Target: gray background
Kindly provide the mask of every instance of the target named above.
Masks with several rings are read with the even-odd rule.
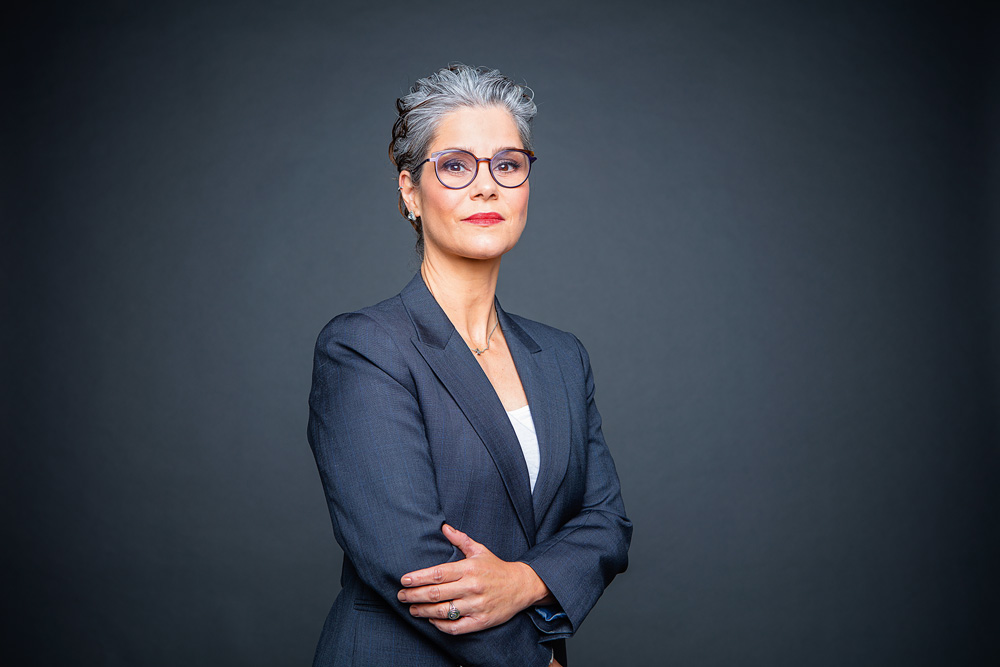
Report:
[[[537,153],[528,230],[504,263],[499,293],[506,309],[577,333],[592,354],[605,428],[636,528],[629,571],[613,584],[569,647],[573,665],[792,665],[985,664],[997,657],[1000,244],[998,16],[978,5],[843,3],[722,4],[697,2],[355,3],[83,3],[18,10],[5,21],[2,235],[4,572],[7,610],[0,653],[20,664],[307,665],[337,584],[340,559],[305,434],[313,342],[328,318],[395,294],[416,270],[412,232],[395,210],[394,173],[385,155],[396,99],[416,79],[453,60],[495,66],[538,93]]]

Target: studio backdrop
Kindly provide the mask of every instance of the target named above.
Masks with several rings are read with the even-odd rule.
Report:
[[[571,665],[967,665],[992,663],[998,647],[997,528],[1000,151],[996,13],[977,4],[639,2],[356,3],[244,2],[71,3],[21,9],[3,23],[5,56],[2,225],[4,570],[9,576],[2,662],[13,665],[308,665],[338,582],[341,559],[305,433],[313,344],[329,318],[397,294],[417,269],[413,232],[396,210],[396,174],[386,155],[396,100],[417,79],[453,61],[495,67],[534,90],[538,110],[528,226],[517,248],[504,259],[498,294],[504,309],[575,333],[591,352],[604,428],[635,529],[629,569],[614,582],[568,647]]]

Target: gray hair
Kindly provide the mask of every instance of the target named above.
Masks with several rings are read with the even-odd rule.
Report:
[[[394,124],[389,149],[389,155],[398,172],[409,171],[414,184],[419,185],[420,177],[419,165],[425,160],[441,119],[449,113],[461,108],[499,107],[508,111],[512,116],[525,149],[532,150],[531,123],[537,111],[531,89],[517,84],[497,70],[460,64],[453,64],[415,82],[408,93],[396,101],[398,116]],[[417,234],[417,253],[423,254],[422,220],[418,217],[410,223]],[[409,212],[400,193],[398,205],[401,214],[406,218]]]

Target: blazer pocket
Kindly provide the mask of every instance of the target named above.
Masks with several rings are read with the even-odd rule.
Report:
[[[356,598],[353,603],[353,609],[360,611],[381,613],[392,614],[392,611],[384,601],[380,599],[360,598]]]

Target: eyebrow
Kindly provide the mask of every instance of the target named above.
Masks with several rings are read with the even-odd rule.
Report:
[[[463,146],[455,146],[446,148],[434,152],[441,152],[447,150],[462,150],[472,154],[476,156],[476,152],[471,149],[471,148]],[[503,151],[508,150],[524,150],[523,148],[514,146],[508,146],[506,147],[498,148],[494,150],[491,156]]]

